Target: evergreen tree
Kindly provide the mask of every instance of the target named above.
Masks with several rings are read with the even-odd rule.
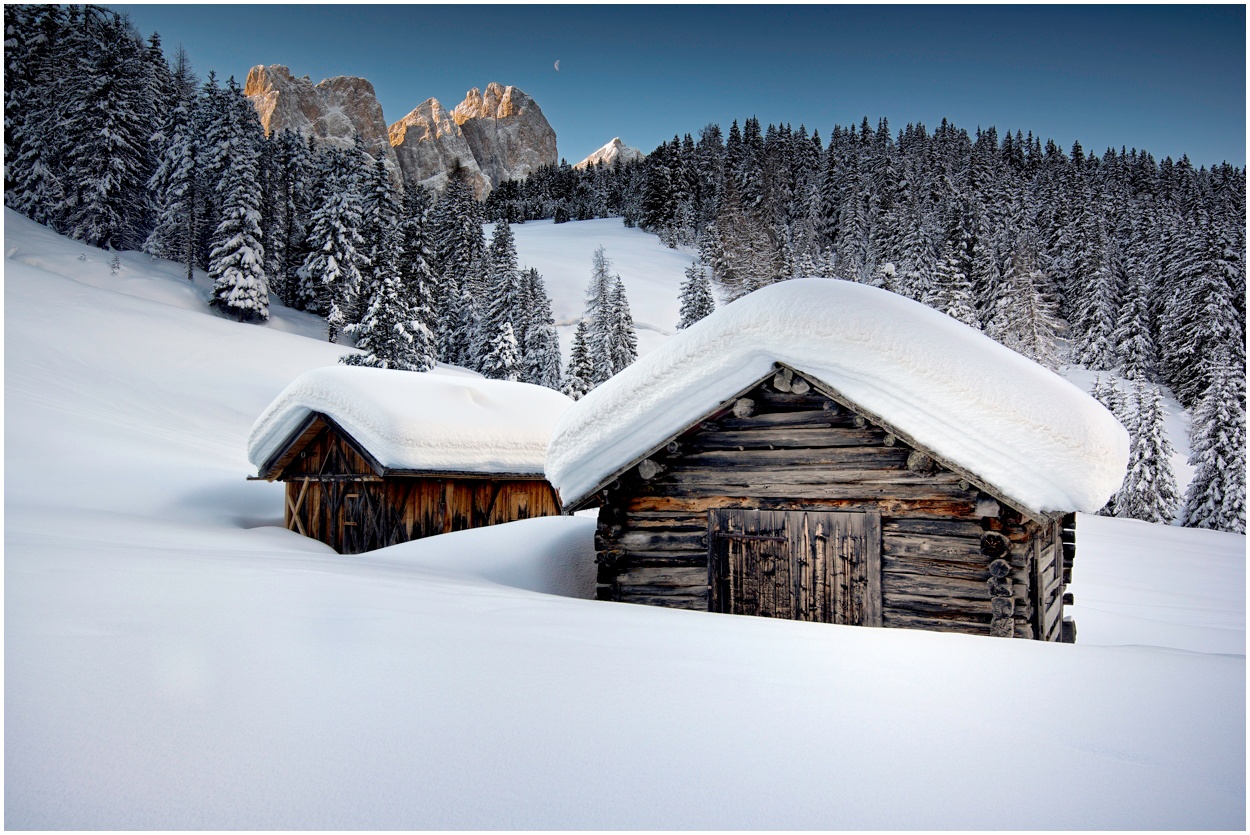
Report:
[[[617,275],[611,292],[606,331],[608,353],[612,375],[618,373],[631,364],[637,359],[637,337],[623,283]]]
[[[409,304],[409,328],[413,338],[410,345],[409,360],[413,370],[426,371],[433,367],[437,356],[437,343],[434,294],[436,289],[436,279],[429,264],[430,250],[426,227],[429,203],[425,190],[419,186],[415,186],[405,194],[399,226],[399,243],[396,269],[401,285],[400,294]]]
[[[592,257],[592,276],[588,286],[584,320],[587,322],[586,343],[592,375],[588,379],[594,386],[613,376],[614,370],[609,330],[612,320],[611,298],[613,287],[613,277],[610,272],[612,262],[607,258],[604,248],[599,246]]]
[[[1007,272],[1002,281],[1003,290],[998,298],[996,307],[987,318],[986,333],[1004,345],[1052,370],[1057,370],[1062,362],[1057,342],[1064,326],[1056,314],[1054,306],[1040,291],[1045,279],[1036,268],[1036,256],[1029,249],[1021,248],[1014,253]]]
[[[327,311],[328,340],[335,343],[345,327],[355,321],[358,296],[360,286],[363,239],[360,234],[361,208],[354,189],[354,174],[349,157],[342,150],[330,149],[324,153],[327,186],[324,201],[313,213],[308,237],[309,253],[302,267],[302,275],[317,291],[323,302],[317,306]]]
[[[685,271],[685,279],[681,288],[681,308],[678,329],[684,329],[713,312],[715,305],[710,282],[705,269],[697,262],[692,262]]]
[[[570,360],[566,370],[562,389],[563,393],[575,400],[582,399],[594,386],[593,379],[595,373],[588,341],[587,318],[581,318],[578,323],[572,342]]]
[[[231,160],[223,185],[223,214],[214,234],[208,274],[214,283],[210,303],[242,321],[267,320],[269,315],[268,283],[264,270],[264,254],[262,245],[259,176],[261,131],[254,109],[242,95],[232,76],[228,83],[231,105],[228,155]]]
[[[523,319],[520,300],[520,278],[514,241],[508,221],[504,220],[496,224],[489,252],[489,294],[485,312],[481,320],[477,352],[480,364],[478,368],[487,378],[517,381],[521,372],[521,343],[517,336],[518,325]]]
[[[361,235],[363,243],[361,299],[364,304],[371,304],[374,295],[381,291],[382,284],[396,272],[398,210],[388,172],[380,156],[364,173],[363,179],[364,191],[362,198]]]
[[[1131,444],[1128,470],[1122,486],[1114,499],[1115,515],[1169,525],[1176,513],[1179,497],[1170,461],[1173,451],[1166,434],[1161,398],[1158,388],[1137,377],[1134,384],[1133,404],[1136,410],[1130,428]]]
[[[1189,462],[1196,470],[1186,494],[1182,519],[1185,526],[1245,533],[1246,507],[1245,475],[1246,471],[1245,378],[1222,355],[1212,363],[1213,379],[1191,419],[1191,449]]]
[[[485,240],[477,205],[465,181],[464,171],[458,165],[449,176],[447,186],[431,213],[430,230],[433,253],[432,266],[439,281],[438,337],[442,361],[469,367],[476,367],[475,349],[479,307],[486,299],[486,265]]]
[[[938,264],[933,288],[929,300],[930,306],[967,325],[979,329],[980,325],[975,308],[971,284],[961,269],[952,247],[947,243],[943,249],[942,257]]]
[[[521,274],[530,315],[523,345],[523,381],[559,390],[561,383],[561,360],[558,336],[553,319],[550,300],[547,295],[543,281],[537,270],[531,268]]]
[[[1121,363],[1122,372],[1127,379],[1149,379],[1154,375],[1157,365],[1157,354],[1152,334],[1152,328],[1146,282],[1140,274],[1130,276],[1126,274],[1121,277],[1127,289],[1125,301],[1119,311],[1116,328],[1112,338]]]
[[[184,49],[178,49],[172,83],[176,99],[162,132],[164,140],[163,152],[148,185],[155,211],[154,227],[143,245],[143,250],[152,256],[180,262],[186,265],[188,281],[193,278],[197,232],[198,201],[196,164],[198,149],[193,120],[195,104],[196,82]]]
[[[66,147],[64,175],[60,179],[66,191],[65,232],[72,237],[101,248],[138,249],[148,234],[141,226],[145,217],[148,147],[151,123],[145,100],[148,72],[144,44],[125,18],[99,10],[84,15],[76,36],[90,40],[93,47],[79,52],[77,64],[69,70],[74,84],[68,89],[67,113],[57,128],[63,133]]]
[[[426,371],[433,365],[429,349],[432,340],[428,328],[416,316],[404,293],[404,283],[394,272],[381,275],[370,305],[360,323],[344,328],[355,337],[356,346],[366,352],[363,356],[355,354],[342,357],[341,361],[349,365],[416,371]],[[419,353],[418,335],[425,344],[425,355]]]

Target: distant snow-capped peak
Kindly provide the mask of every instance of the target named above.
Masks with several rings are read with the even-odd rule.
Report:
[[[620,138],[616,137],[573,167],[577,169],[584,169],[590,166],[603,163],[612,164],[619,157],[623,163],[639,161],[645,158],[645,153],[624,144]]]

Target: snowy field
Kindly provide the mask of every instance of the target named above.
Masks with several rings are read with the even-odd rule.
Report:
[[[593,518],[536,519],[345,557],[281,528],[281,486],[247,480],[246,440],[254,419],[298,373],[334,362],[345,349],[325,343],[318,320],[277,307],[270,326],[239,325],[206,311],[207,282],[186,283],[178,266],[127,253],[113,276],[105,253],[64,240],[5,209],[5,828],[410,829],[418,828],[909,829],[1245,829],[1245,538],[1082,516],[1074,585],[1077,646],[743,618],[590,601]],[[672,330],[683,256],[614,221],[518,226],[521,261],[544,272],[559,318],[578,314],[594,247],[602,243],[626,282],[636,317]],[[653,308],[632,282],[657,282]]]
[[[600,219],[556,225],[552,220],[532,221],[512,226],[520,265],[537,269],[543,277],[548,294],[552,297],[553,314],[566,361],[570,350],[577,320],[584,314],[586,290],[591,277],[593,252],[601,245],[612,264],[612,272],[622,278],[638,335],[639,354],[648,353],[674,333],[680,317],[680,287],[686,269],[696,258],[696,253],[664,247],[657,236],[625,227],[621,219]],[[486,228],[488,240],[494,226],[489,224]]]

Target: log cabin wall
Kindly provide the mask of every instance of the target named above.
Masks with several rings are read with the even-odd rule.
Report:
[[[327,425],[293,458],[280,477],[286,482],[285,527],[323,542],[345,554],[359,553],[427,536],[540,516],[558,515],[560,508],[555,492],[545,479],[414,476],[379,476],[352,444]]]
[[[756,386],[624,473],[602,491],[596,539],[600,599],[701,610],[731,611],[723,600],[733,569],[715,544],[731,508],[747,512],[737,537],[761,553],[767,575],[778,564],[768,552],[769,543],[783,540],[779,530],[766,530],[769,511],[799,512],[805,525],[833,512],[853,521],[857,513],[879,528],[879,554],[870,557],[879,576],[879,621],[860,620],[885,626],[1060,640],[1064,589],[1062,532],[1059,522],[1029,520],[854,411],[821,394],[812,382],[787,372]],[[757,614],[829,620],[811,612],[761,612]],[[816,552],[800,557],[793,568],[797,579]],[[796,598],[807,595],[796,578]]]

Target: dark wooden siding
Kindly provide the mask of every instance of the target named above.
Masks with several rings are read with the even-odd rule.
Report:
[[[436,476],[379,476],[352,443],[327,424],[291,460],[280,476],[286,483],[285,527],[328,544],[341,553],[358,553],[427,536],[540,516],[558,515],[560,507],[554,491],[545,479],[440,477]]]
[[[811,382],[797,377],[782,382],[783,392],[769,379],[669,443],[666,448],[627,472],[603,490],[597,537],[600,598],[704,610],[716,607],[709,597],[709,514],[722,509],[872,511],[880,517],[882,623],[887,626],[1054,639],[1055,614],[1062,615],[1062,576],[1046,566],[1059,550],[1053,524],[1028,520],[853,411],[822,395]],[[1041,597],[1034,592],[1037,577],[1048,578]]]

